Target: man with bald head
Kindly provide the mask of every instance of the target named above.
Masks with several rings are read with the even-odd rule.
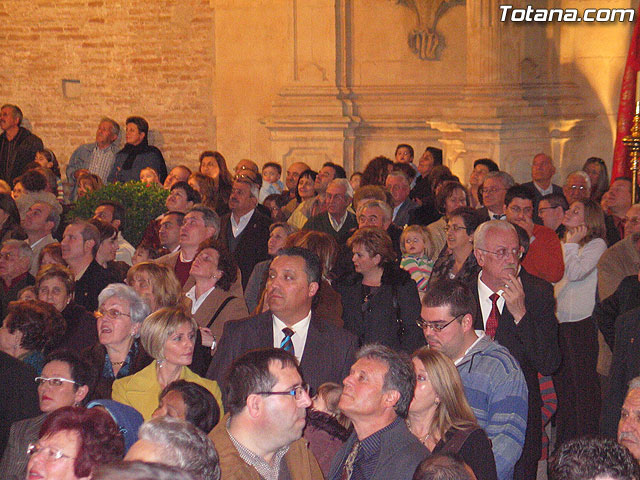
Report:
[[[523,184],[523,186],[530,190],[534,195],[534,211],[533,222],[542,226],[543,222],[537,213],[538,209],[538,205],[543,196],[551,194],[562,194],[562,187],[552,183],[552,178],[556,171],[551,157],[543,153],[539,153],[532,159],[531,170],[532,181]]]
[[[254,174],[258,174],[259,168],[257,164],[251,160],[247,159],[243,159],[239,161],[234,170],[236,175],[242,174],[246,170],[253,172]]]

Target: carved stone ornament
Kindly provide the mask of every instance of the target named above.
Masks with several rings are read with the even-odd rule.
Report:
[[[397,0],[397,3],[405,6],[413,10],[417,18],[417,26],[410,32],[408,40],[409,45],[413,52],[422,60],[438,60],[439,52],[444,46],[444,39],[436,30],[436,25],[440,17],[452,6],[457,5],[464,4],[464,0]]]

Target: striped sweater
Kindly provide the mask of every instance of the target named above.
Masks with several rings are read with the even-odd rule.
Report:
[[[494,342],[487,336],[482,336],[456,364],[463,383],[467,399],[480,425],[491,440],[499,480],[509,480],[513,479],[515,465],[521,455],[527,426],[528,402],[528,392],[526,382],[519,364],[506,348]]]

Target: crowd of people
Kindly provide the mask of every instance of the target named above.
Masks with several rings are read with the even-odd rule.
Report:
[[[640,479],[640,352],[634,341],[640,330],[640,205],[632,202],[630,178],[609,179],[605,162],[593,157],[555,186],[553,160],[543,152],[531,158],[531,182],[518,184],[491,159],[476,159],[468,183],[455,176],[443,163],[442,150],[428,146],[416,161],[412,145],[399,144],[392,158],[378,156],[348,178],[343,166],[327,161],[317,172],[299,160],[287,166],[241,159],[231,172],[221,152],[203,151],[196,171],[182,164],[168,169],[160,150],[148,143],[149,125],[141,116],[126,119],[126,146],[118,148],[120,125],[109,117],[99,121],[95,142],[79,146],[69,159],[64,180],[54,153],[22,125],[22,111],[12,104],[0,108],[0,312],[3,322],[0,328],[0,478],[12,480],[149,479],[424,480],[428,479],[531,480],[549,479]],[[137,246],[122,236],[128,208],[115,200],[100,202],[90,219],[67,220],[63,213],[76,200],[111,182],[150,182],[167,190],[166,211],[146,227]]]

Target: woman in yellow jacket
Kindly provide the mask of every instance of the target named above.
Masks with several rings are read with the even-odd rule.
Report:
[[[221,392],[217,382],[200,377],[188,368],[192,361],[197,328],[197,323],[180,308],[174,307],[160,308],[144,320],[139,334],[144,349],[154,360],[150,365],[133,375],[116,380],[113,384],[112,399],[131,406],[140,412],[145,420],[149,420],[158,405],[159,395],[164,387],[176,380],[181,379],[199,384],[211,392],[218,402],[222,416],[223,412]]]

